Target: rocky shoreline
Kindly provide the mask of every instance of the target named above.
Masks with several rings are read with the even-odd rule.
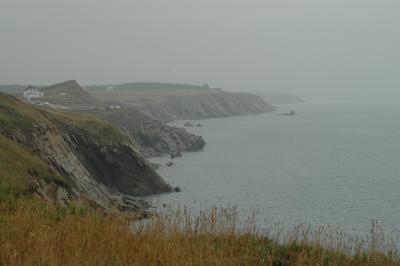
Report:
[[[201,119],[253,114],[273,111],[272,107],[257,96],[244,93],[225,92],[218,90],[209,90],[187,94],[180,92],[174,96],[162,97],[163,101],[156,104],[146,101],[139,105],[126,102],[105,102],[93,96],[75,81],[69,81],[43,88],[45,100],[52,100],[68,109],[54,110],[50,102],[45,106],[35,106],[35,99],[24,102],[12,96],[0,93],[0,136],[4,136],[7,145],[12,146],[17,143],[23,147],[25,153],[31,152],[33,157],[38,158],[48,165],[49,174],[43,174],[27,165],[29,184],[25,184],[27,191],[43,199],[61,204],[68,204],[75,201],[85,201],[94,206],[107,210],[130,211],[143,214],[150,204],[137,197],[160,193],[179,192],[180,188],[173,188],[160,177],[155,170],[156,166],[150,163],[146,158],[168,154],[171,158],[180,157],[183,152],[201,151],[206,144],[202,137],[190,133],[185,129],[167,125],[167,122],[180,119]],[[187,122],[186,127],[195,126]],[[81,102],[88,106],[80,106]]]
[[[141,111],[153,119],[161,121],[171,122],[175,120],[195,120],[211,118],[229,117],[233,116],[257,114],[262,113],[271,112],[275,109],[259,97],[255,95],[247,93],[216,91],[209,91],[188,96],[180,95],[168,96],[161,102],[154,103],[150,101],[143,104],[138,107]]]
[[[176,154],[184,152],[191,152],[200,151],[205,147],[206,143],[202,137],[187,132],[184,128],[180,128],[168,125],[164,122],[152,119],[133,107],[125,106],[123,109],[108,112],[97,112],[96,114],[120,129],[122,133],[129,137],[129,138],[145,157],[153,157],[168,154]]]

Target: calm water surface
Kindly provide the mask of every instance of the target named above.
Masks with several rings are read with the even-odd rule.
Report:
[[[371,220],[377,220],[385,229],[390,230],[400,227],[400,101],[320,102],[312,102],[291,106],[280,106],[278,112],[251,116],[203,120],[199,122],[204,126],[187,130],[204,137],[207,143],[204,151],[195,153],[185,153],[183,157],[173,160],[175,164],[171,169],[164,164],[172,159],[168,157],[155,158],[151,161],[163,164],[159,171],[166,181],[182,188],[182,192],[150,197],[154,204],[175,202],[193,208],[199,208],[215,204],[236,204],[244,213],[254,207],[259,210],[258,218],[260,222],[266,220],[280,222],[288,226],[300,223],[337,226],[345,231],[364,232],[369,229]],[[276,115],[288,111],[293,108],[299,114],[293,117]],[[174,124],[180,126],[184,125],[182,121]]]

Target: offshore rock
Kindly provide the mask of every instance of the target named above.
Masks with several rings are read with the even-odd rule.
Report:
[[[190,122],[185,122],[184,125],[184,127],[193,127],[193,124]]]

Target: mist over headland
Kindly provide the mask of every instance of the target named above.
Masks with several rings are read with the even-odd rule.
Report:
[[[345,0],[259,1],[233,1],[229,0],[183,1],[179,0],[163,1],[101,1],[3,0],[0,6],[0,33],[1,39],[0,60],[0,84],[49,84],[71,79],[76,79],[84,85],[131,82],[158,81],[197,84],[209,83],[213,87],[220,87],[231,90],[281,92],[298,94],[304,97],[357,97],[364,95],[374,97],[384,94],[390,97],[396,96],[400,82],[398,72],[400,68],[398,47],[400,43],[398,10],[400,6],[399,2],[390,0],[376,1]]]

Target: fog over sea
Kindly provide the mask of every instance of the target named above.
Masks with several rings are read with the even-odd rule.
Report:
[[[191,121],[194,124],[201,123],[204,127],[193,127],[186,130],[205,137],[207,144],[203,152],[185,153],[183,157],[171,160],[168,156],[150,159],[163,165],[158,171],[171,185],[182,187],[182,192],[152,196],[152,204],[176,203],[197,209],[215,204],[219,205],[236,204],[241,211],[245,212],[255,207],[258,211],[258,220],[261,224],[264,220],[279,222],[289,227],[300,223],[318,226],[327,224],[338,227],[343,231],[363,234],[371,228],[371,220],[376,220],[387,232],[400,227],[400,100],[377,99],[352,101],[333,101],[311,100],[305,103],[292,105],[280,105],[276,112],[259,115]],[[296,110],[297,116],[282,116],[277,114],[292,110]],[[164,166],[169,161],[175,162],[173,167]],[[177,121],[174,125],[183,126],[184,121]]]

